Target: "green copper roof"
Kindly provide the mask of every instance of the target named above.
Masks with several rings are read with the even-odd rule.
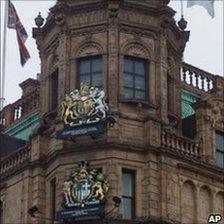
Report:
[[[182,118],[185,118],[194,114],[195,112],[191,105],[193,103],[199,100],[200,98],[199,96],[193,93],[186,90],[182,90],[181,99],[182,97]]]
[[[31,114],[31,115],[12,126],[5,131],[4,134],[15,137],[20,139],[27,140],[29,139],[29,137],[32,133],[32,132],[37,125],[38,125],[39,121],[38,113]]]

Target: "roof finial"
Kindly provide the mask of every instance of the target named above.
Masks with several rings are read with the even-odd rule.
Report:
[[[35,19],[35,23],[38,28],[39,28],[43,25],[44,21],[43,16],[42,18],[40,11],[38,15]]]

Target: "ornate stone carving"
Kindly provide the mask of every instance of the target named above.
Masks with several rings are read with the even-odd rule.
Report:
[[[129,44],[125,47],[123,51],[125,55],[135,56],[136,57],[149,58],[149,54],[146,48],[141,45],[142,44],[136,43],[132,43],[130,44]]]
[[[102,47],[98,44],[93,42],[90,42],[85,44],[81,47],[80,47],[78,51],[76,56],[77,58],[79,57],[83,57],[89,55],[102,55],[103,51]]]

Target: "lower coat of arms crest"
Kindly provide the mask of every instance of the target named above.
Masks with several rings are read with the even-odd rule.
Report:
[[[87,163],[83,162],[79,165],[79,168],[71,173],[69,180],[64,183],[63,193],[64,197],[64,207],[66,208],[77,207],[84,207],[87,205],[94,205],[102,203],[109,188],[109,186],[107,178],[101,173],[98,170],[94,169],[88,169],[87,167]]]

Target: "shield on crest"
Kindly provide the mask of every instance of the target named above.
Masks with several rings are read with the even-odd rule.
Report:
[[[92,110],[93,101],[91,97],[85,98],[87,97],[82,97],[84,98],[80,98],[82,99],[78,101],[74,109],[75,109],[76,112],[79,117],[87,117],[88,115]]]
[[[75,190],[74,188],[75,192],[76,200],[80,202],[85,200],[90,196],[91,192],[91,184],[89,180],[81,180],[83,181],[79,181],[75,184],[77,184]]]

